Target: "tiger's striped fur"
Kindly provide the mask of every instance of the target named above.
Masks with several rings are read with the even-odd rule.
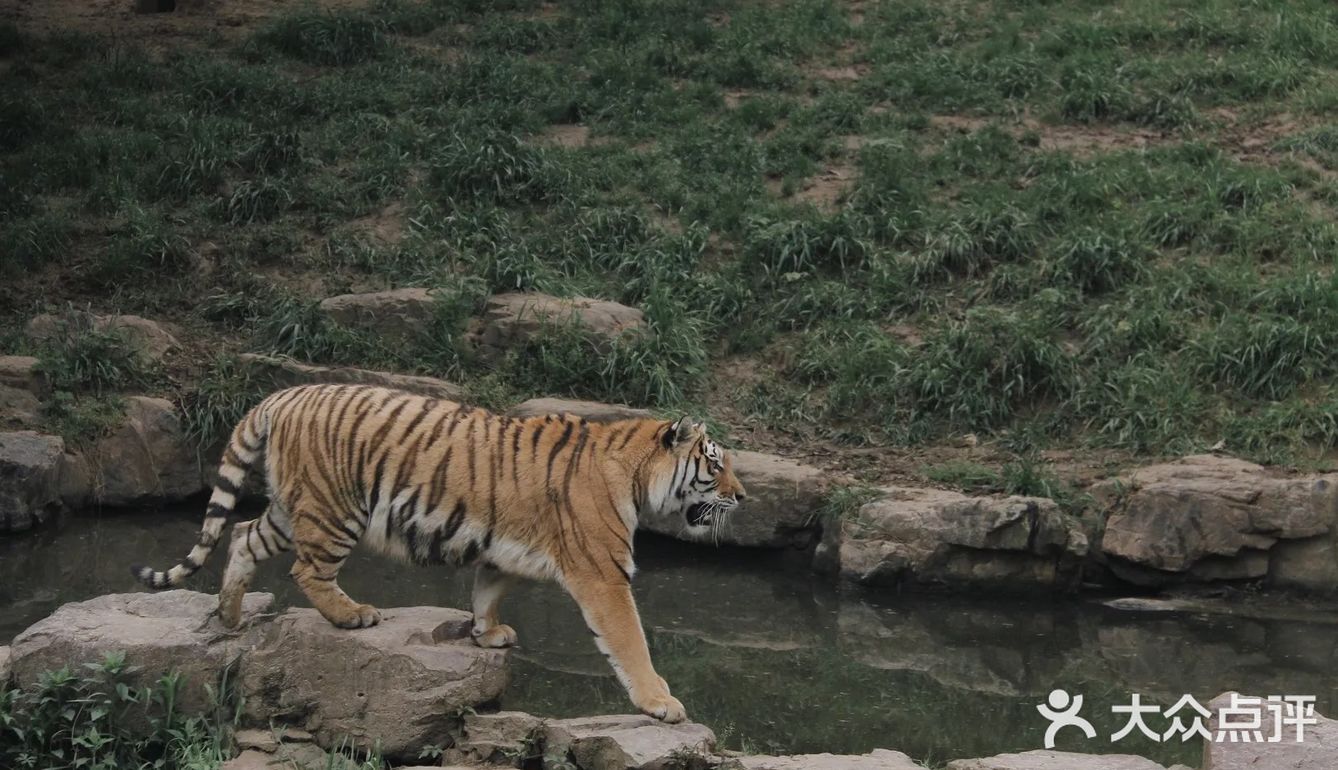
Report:
[[[670,722],[686,718],[683,708],[653,668],[629,583],[634,572],[632,538],[639,514],[682,514],[685,532],[705,536],[745,496],[744,488],[732,472],[730,457],[697,423],[636,419],[599,423],[568,415],[514,419],[460,404],[377,387],[345,385],[309,385],[278,391],[254,408],[233,431],[206,514],[199,541],[184,560],[166,572],[134,566],[135,575],[152,588],[174,587],[199,569],[217,543],[249,470],[262,455],[271,501],[261,517],[234,526],[219,602],[220,619],[230,628],[239,622],[241,602],[258,561],[291,549],[297,553],[291,574],[313,604],[335,626],[354,628],[374,625],[381,618],[375,608],[352,600],[335,582],[342,563],[358,541],[420,564],[476,564],[473,637],[483,647],[515,644],[515,631],[497,620],[498,601],[517,578],[558,580],[572,596],[634,703],[644,712]]]

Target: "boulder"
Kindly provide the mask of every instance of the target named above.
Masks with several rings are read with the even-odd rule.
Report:
[[[581,417],[593,422],[607,422],[625,419],[648,419],[653,418],[651,411],[619,404],[608,404],[600,402],[557,398],[534,398],[521,403],[507,411],[510,416],[521,418],[558,414],[567,414]]]
[[[371,333],[388,342],[402,342],[430,332],[437,315],[437,303],[429,290],[421,288],[403,288],[393,290],[369,293],[341,295],[322,300],[319,307],[326,317],[339,325]]]
[[[948,763],[947,770],[1165,770],[1164,766],[1145,758],[1132,755],[1098,755],[1046,750],[1038,750],[1015,754],[1003,754],[988,758],[955,760]]]
[[[612,715],[546,721],[543,734],[545,759],[569,755],[580,770],[627,770],[631,768],[650,770],[681,766],[685,758],[693,755],[706,756],[714,750],[715,736],[709,728],[695,723],[666,724],[646,716],[632,715]]]
[[[1267,579],[1270,584],[1320,590],[1338,588],[1338,474],[1295,476],[1280,475],[1255,464],[1231,458],[1207,455],[1186,457],[1178,461],[1139,469],[1126,477],[1096,484],[1090,492],[1107,514],[1100,550],[1112,571],[1120,578],[1142,585],[1158,586],[1176,582]]]
[[[22,531],[44,522],[59,512],[62,506],[62,480],[66,465],[63,440],[58,437],[43,435],[30,431],[0,432],[0,532]]]
[[[11,662],[12,652],[10,646],[0,646],[0,690],[9,684],[11,672]]]
[[[779,456],[749,451],[731,451],[733,470],[746,488],[748,495],[746,501],[731,513],[720,529],[718,544],[774,548],[793,547],[802,548],[814,544],[820,531],[819,512],[830,484],[830,476],[822,470]],[[673,537],[681,536],[686,524],[681,514],[677,512],[663,516],[643,516],[639,523],[639,528]]]
[[[540,718],[523,712],[511,711],[503,711],[489,714],[466,714],[463,721],[462,733],[452,751],[451,757],[471,764],[498,763],[509,764],[512,758],[523,756],[533,750],[536,738],[541,735],[544,723]]]
[[[184,678],[177,706],[186,713],[206,711],[211,702],[205,687],[217,685],[221,672],[256,641],[256,630],[245,625],[240,633],[229,633],[211,617],[218,603],[214,596],[186,590],[172,590],[159,593],[112,594],[64,605],[14,638],[11,653],[13,678],[20,687],[35,682],[42,672],[98,661],[110,652],[124,652],[128,663],[137,668],[129,676],[136,685],[150,685],[167,672],[178,671]],[[243,603],[244,624],[271,608],[273,597],[269,594],[247,594]]]
[[[446,744],[462,711],[497,698],[507,685],[506,650],[475,647],[469,635],[471,614],[454,609],[431,607],[383,609],[380,625],[355,631],[335,628],[313,609],[290,609],[265,625],[261,639],[242,660],[238,683],[246,697],[244,718],[263,724],[273,720],[312,731],[320,745],[331,749],[344,741],[357,748],[369,749],[378,743],[386,756],[414,756],[423,746]]]
[[[40,426],[41,418],[41,403],[33,393],[27,390],[0,384],[0,430],[33,429]]]
[[[544,294],[515,292],[496,295],[488,299],[482,316],[475,320],[469,336],[482,358],[501,358],[508,350],[522,346],[545,329],[576,326],[590,340],[596,352],[606,352],[615,340],[627,335],[639,334],[647,328],[644,315],[640,310],[613,302],[582,297],[560,298]]]
[[[829,753],[781,756],[743,756],[730,761],[747,770],[924,770],[922,766],[903,753],[885,749],[877,749],[865,755],[834,755]]]
[[[26,391],[36,396],[44,396],[48,390],[47,384],[39,368],[39,359],[30,356],[0,355],[0,386]]]
[[[91,479],[91,496],[94,501],[106,505],[119,506],[153,502],[177,501],[204,491],[207,486],[196,448],[188,439],[173,404],[165,399],[139,396],[125,398],[125,420],[112,433],[96,440],[83,456]]]
[[[136,347],[149,360],[160,361],[170,352],[180,347],[175,337],[164,324],[134,315],[96,315],[77,311],[71,314],[41,314],[30,320],[26,328],[28,338],[38,343],[57,342],[80,329],[90,329],[97,332],[117,334]]]
[[[330,367],[305,364],[286,358],[254,354],[243,354],[238,357],[240,362],[261,381],[276,389],[298,385],[318,383],[375,385],[403,390],[425,396],[458,402],[466,396],[464,388],[444,380],[431,377],[401,374],[348,367]]]
[[[1296,726],[1283,726],[1280,742],[1266,742],[1272,733],[1272,713],[1265,709],[1262,720],[1265,742],[1247,742],[1224,740],[1204,741],[1202,770],[1329,770],[1338,767],[1338,721],[1313,713],[1318,724],[1306,725],[1298,737]],[[1214,714],[1209,721],[1209,731],[1216,737],[1221,726],[1220,710],[1231,705],[1232,692],[1220,695],[1205,705]]]
[[[867,585],[932,584],[1014,590],[1071,588],[1076,585],[1088,550],[1087,538],[1078,522],[1063,513],[1051,499],[1025,497],[972,497],[940,489],[887,487],[882,498],[868,503],[827,531],[815,557],[817,565],[835,569],[845,579]]]

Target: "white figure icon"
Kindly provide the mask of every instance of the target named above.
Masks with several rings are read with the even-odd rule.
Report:
[[[1083,695],[1072,696],[1064,689],[1055,689],[1047,697],[1048,704],[1039,704],[1035,707],[1041,715],[1051,722],[1044,736],[1044,748],[1049,749],[1055,748],[1055,737],[1059,730],[1065,727],[1075,727],[1081,730],[1088,739],[1096,737],[1096,730],[1089,721],[1079,715],[1083,702]]]

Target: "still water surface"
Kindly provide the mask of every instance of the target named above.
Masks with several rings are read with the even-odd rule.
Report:
[[[1259,619],[1229,614],[1127,612],[1079,601],[968,599],[926,595],[891,595],[836,588],[810,575],[795,556],[697,547],[647,538],[638,540],[637,598],[658,668],[694,719],[712,726],[728,746],[764,752],[865,752],[878,747],[895,748],[934,765],[956,758],[1041,748],[1046,723],[1034,709],[1055,686],[1085,694],[1084,714],[1097,726],[1098,737],[1089,741],[1068,730],[1059,748],[1100,753],[1139,753],[1163,762],[1198,765],[1198,745],[1127,739],[1113,746],[1108,737],[1124,725],[1109,712],[1136,692],[1166,707],[1188,693],[1205,702],[1222,691],[1316,695],[1321,713],[1333,714],[1338,695],[1338,629],[1329,613],[1303,613],[1288,619]],[[63,603],[106,593],[141,590],[126,569],[132,561],[166,567],[183,556],[196,538],[201,513],[192,511],[80,518],[34,535],[0,540],[0,645]],[[552,717],[627,712],[631,707],[584,627],[574,603],[554,585],[524,584],[503,602],[503,618],[518,630],[521,645],[503,706]],[[355,554],[341,575],[341,585],[355,598],[385,607],[427,604],[468,608],[470,571],[413,567],[371,554]],[[286,574],[291,556],[263,563],[252,590],[275,592],[280,605],[307,605]],[[223,558],[219,552],[187,588],[216,591]]]

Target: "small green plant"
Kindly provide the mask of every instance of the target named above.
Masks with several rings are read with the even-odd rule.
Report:
[[[139,340],[126,330],[114,326],[101,328],[89,314],[72,312],[52,321],[51,333],[38,348],[39,368],[53,390],[74,393],[106,394],[144,386],[154,381],[158,375],[157,366],[143,353]]]
[[[187,437],[202,449],[210,448],[227,437],[249,410],[263,399],[269,388],[255,377],[251,371],[232,357],[222,357],[214,361],[195,387],[183,397],[180,409]]]
[[[164,770],[203,770],[216,767],[226,758],[223,731],[229,724],[227,710],[219,710],[211,717],[182,715],[175,706],[183,682],[178,674],[166,674],[150,686],[132,686],[130,677],[137,669],[127,665],[123,654],[110,652],[102,661],[46,672],[30,687],[23,689],[0,689],[0,767],[52,770],[119,770],[130,767],[149,767]]]
[[[825,529],[855,516],[863,505],[879,498],[882,494],[877,488],[856,484],[835,485],[826,495],[821,506],[813,516],[813,520],[820,524]]]

